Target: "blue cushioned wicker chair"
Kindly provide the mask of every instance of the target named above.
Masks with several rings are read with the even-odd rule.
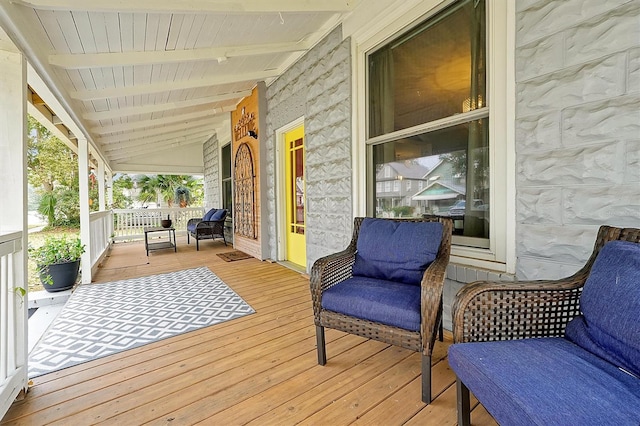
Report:
[[[449,218],[394,219],[355,218],[352,241],[345,250],[317,260],[312,267],[310,281],[317,337],[318,364],[326,364],[324,328],[326,327],[381,341],[422,353],[422,401],[431,403],[431,356],[438,331],[442,341],[442,295],[446,269],[450,254],[452,223]]]
[[[640,229],[603,226],[599,230],[593,253],[584,267],[572,276],[559,280],[522,281],[514,283],[478,282],[467,285],[460,290],[453,305],[454,344],[449,349],[449,363],[457,376],[458,404],[458,425],[470,425],[470,390],[499,424],[511,425],[640,425]]]
[[[226,247],[226,240],[224,234],[224,224],[227,213],[226,209],[218,209],[212,208],[201,218],[193,218],[188,221],[187,226],[187,241],[190,245],[190,237],[193,237],[196,241],[196,249],[199,250],[199,241],[203,239],[211,239],[222,238]]]

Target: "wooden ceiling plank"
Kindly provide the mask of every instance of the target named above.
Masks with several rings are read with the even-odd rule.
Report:
[[[85,0],[20,0],[16,2],[41,10],[85,10],[109,12],[129,11],[136,12],[163,13],[245,13],[312,12],[349,12],[355,9],[358,0],[308,0],[304,1],[276,0],[267,1],[263,0],[134,0],[129,1],[93,0],[89,2]]]
[[[48,59],[51,65],[66,69],[73,69],[135,65],[170,63],[180,63],[198,61],[211,61],[220,58],[228,58],[244,56],[264,55],[287,52],[301,52],[309,49],[309,43],[303,42],[287,42],[283,43],[258,44],[242,46],[230,46],[195,49],[160,51],[99,53],[81,54],[51,54]]]
[[[124,124],[109,126],[95,126],[90,129],[95,133],[101,135],[143,128],[157,126],[163,126],[169,123],[198,121],[205,119],[213,119],[216,113],[211,110],[203,110],[190,113],[165,117],[158,119],[152,119],[137,121],[132,121]]]
[[[72,98],[82,100],[87,100],[116,97],[121,96],[129,96],[161,92],[173,90],[183,90],[200,87],[218,86],[237,82],[252,81],[259,81],[279,75],[279,70],[268,70],[238,74],[234,74],[220,75],[204,79],[192,80],[180,80],[172,82],[143,85],[135,82],[130,82],[125,81],[128,87],[124,87],[94,90],[86,90],[72,91],[69,93]]]
[[[181,138],[196,137],[211,134],[211,127],[207,127],[205,128],[194,128],[187,131],[175,131],[159,135],[151,136],[137,139],[122,141],[117,141],[102,145],[103,149],[108,152],[124,148],[131,145],[133,147],[143,145],[160,141],[160,142],[169,140],[173,140]]]
[[[206,137],[211,134],[211,130],[193,132],[186,134],[181,134],[180,136],[166,137],[163,135],[157,138],[145,138],[135,142],[128,141],[125,143],[116,143],[105,145],[103,151],[106,155],[110,155],[114,152],[129,148],[137,148],[142,146],[146,146],[154,144],[175,141],[181,141],[189,139]]]
[[[97,143],[101,144],[120,141],[139,139],[150,136],[154,136],[174,132],[185,132],[185,124],[182,123],[172,125],[159,127],[151,129],[128,132],[126,134],[107,136],[97,138]],[[213,128],[218,124],[208,122],[203,124],[186,126],[189,129],[200,128],[202,129]]]
[[[114,52],[125,51],[133,51],[133,14],[129,13],[118,13],[118,23],[120,40],[121,44],[120,49],[115,48]]]
[[[202,144],[207,140],[207,136],[202,136],[202,137],[187,139],[186,140],[162,142],[163,143],[145,145],[134,149],[125,148],[109,155],[109,159],[112,161],[117,161],[127,159],[141,155],[154,153],[160,150],[171,148],[178,148],[187,145],[198,144]]]

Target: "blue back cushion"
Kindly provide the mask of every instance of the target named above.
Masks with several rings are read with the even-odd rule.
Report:
[[[623,241],[611,241],[602,248],[595,261],[580,298],[580,304],[582,315],[573,319],[566,328],[566,337],[590,352],[640,377],[640,244]]]
[[[218,209],[212,208],[203,216],[202,220],[205,221],[211,220],[211,218],[217,210]]]
[[[400,222],[382,219],[364,218],[358,236],[356,257],[352,275],[381,279],[409,284],[420,284],[425,269],[435,260],[442,237],[443,227],[440,222]]]
[[[226,213],[227,213],[225,209],[219,209],[213,214],[209,220],[215,221],[224,219],[226,217]]]

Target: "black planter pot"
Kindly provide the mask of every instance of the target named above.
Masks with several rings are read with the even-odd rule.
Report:
[[[72,288],[76,282],[79,272],[80,260],[55,264],[42,267],[40,267],[40,279],[46,291],[51,292],[56,292],[66,290]],[[53,281],[53,284],[48,284],[46,277],[49,275]]]

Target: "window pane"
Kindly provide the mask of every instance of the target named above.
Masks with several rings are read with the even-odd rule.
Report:
[[[411,216],[416,217],[433,214],[452,218],[454,222],[454,234],[469,237],[487,239],[490,231],[489,206],[490,201],[489,172],[488,119],[487,118],[373,146],[373,159],[375,170],[375,196],[376,216],[381,217]],[[393,191],[380,192],[378,182],[384,182],[389,185],[390,190],[393,185]],[[416,182],[416,185],[398,185],[389,183],[402,181]],[[391,170],[391,177],[385,177],[385,169]],[[487,245],[479,242],[471,244],[483,247]]]
[[[485,38],[485,8],[483,0],[464,0],[456,3],[430,19],[412,31],[391,42],[368,57],[369,77],[369,138],[379,136],[482,107],[486,103]]]

